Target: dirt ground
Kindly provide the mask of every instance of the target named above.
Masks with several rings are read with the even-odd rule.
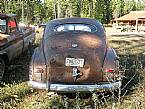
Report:
[[[120,33],[121,31],[121,29],[117,29],[112,27],[105,27],[106,33]]]

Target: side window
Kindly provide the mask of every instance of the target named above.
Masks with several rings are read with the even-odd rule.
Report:
[[[9,31],[11,33],[13,33],[17,31],[17,27],[16,22],[14,18],[11,18],[8,23]]]

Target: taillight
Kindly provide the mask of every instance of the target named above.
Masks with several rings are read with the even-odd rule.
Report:
[[[41,81],[42,79],[42,74],[44,73],[44,69],[40,68],[30,68],[29,71],[29,78],[30,80],[34,80]]]
[[[113,81],[114,79],[114,74],[115,70],[113,69],[109,69],[105,70],[104,74],[105,80],[109,81]]]
[[[35,68],[33,71],[33,73],[43,73],[45,71],[41,68]]]
[[[29,72],[29,74],[39,73],[43,73],[44,71],[44,69],[42,68],[35,68],[31,67],[33,68],[30,67]]]
[[[109,69],[107,70],[106,71],[106,72],[111,73],[115,72],[114,71],[114,69]]]

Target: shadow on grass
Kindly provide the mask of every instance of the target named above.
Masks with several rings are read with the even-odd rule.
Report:
[[[16,58],[12,60],[6,68],[6,70],[3,77],[3,82],[7,84],[7,83],[11,84],[12,83],[16,83],[28,81],[29,77],[29,66],[31,58],[31,55],[33,54],[31,54],[27,51],[25,52]]]

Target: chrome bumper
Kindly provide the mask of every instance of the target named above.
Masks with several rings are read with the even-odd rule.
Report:
[[[41,83],[33,81],[28,81],[28,85],[32,87],[40,89],[44,89],[52,91],[61,92],[87,92],[100,91],[98,90],[105,91],[114,90],[119,88],[120,86],[121,88],[121,81],[116,82],[112,83],[97,85],[98,84],[90,85],[72,85],[56,84],[48,84],[50,85],[43,83]]]

